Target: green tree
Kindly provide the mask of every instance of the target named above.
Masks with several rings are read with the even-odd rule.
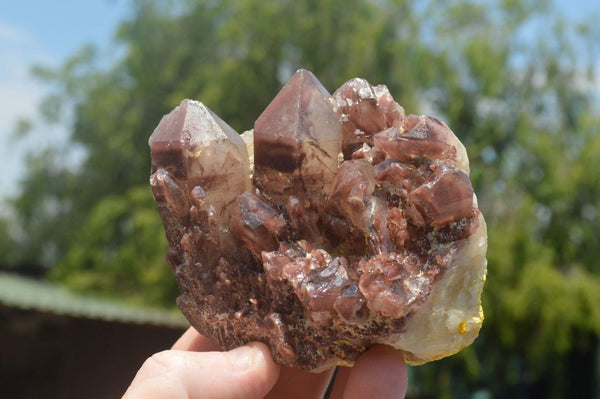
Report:
[[[116,41],[124,56],[106,67],[93,48],[85,48],[56,70],[37,68],[36,74],[58,89],[43,105],[44,114],[53,121],[72,108],[71,142],[87,154],[79,168],[72,169],[63,150],[48,149],[31,158],[30,169],[14,206],[23,233],[18,243],[22,259],[48,265],[50,277],[77,289],[91,290],[136,301],[172,305],[177,291],[164,258],[165,241],[147,184],[150,160],[146,141],[161,117],[185,98],[200,99],[241,133],[250,126],[296,67],[310,68],[330,91],[356,75],[386,85],[409,113],[431,112],[447,121],[467,147],[471,159],[472,177],[489,230],[489,272],[483,299],[486,319],[482,333],[474,345],[455,356],[414,369],[413,396],[464,397],[482,388],[496,397],[563,397],[575,391],[589,398],[600,393],[598,364],[600,327],[600,270],[597,259],[600,242],[600,144],[597,92],[589,89],[596,81],[599,30],[593,22],[574,26],[560,19],[549,6],[532,0],[462,1],[431,0],[419,3],[403,0],[205,1],[133,2],[133,14],[117,31]]]

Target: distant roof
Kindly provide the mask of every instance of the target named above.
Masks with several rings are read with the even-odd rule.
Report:
[[[180,313],[154,308],[133,306],[109,300],[74,293],[59,285],[32,279],[9,273],[0,272],[0,305],[27,310],[32,310],[60,315],[109,321],[171,327],[185,327],[190,325]]]

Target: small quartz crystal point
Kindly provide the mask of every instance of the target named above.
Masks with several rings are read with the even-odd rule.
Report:
[[[339,110],[342,127],[342,149],[345,159],[350,159],[355,151],[360,150],[364,145],[373,147],[373,136],[384,129],[394,127],[401,128],[405,115],[404,109],[394,101],[385,84],[372,87],[366,79],[354,78],[343,84],[333,95]]]
[[[316,372],[338,365],[349,366],[372,345],[383,344],[397,348],[410,364],[420,364],[453,354],[476,339],[483,320],[480,297],[486,274],[487,232],[470,180],[466,150],[447,125],[436,117],[407,115],[384,85],[373,86],[365,79],[351,79],[330,95],[312,73],[299,69],[254,123],[254,128],[240,136],[201,102],[186,100],[162,119],[149,140],[152,158],[151,186],[164,224],[169,247],[167,258],[182,291],[177,305],[198,331],[227,350],[256,340],[268,344],[274,359],[282,364]]]

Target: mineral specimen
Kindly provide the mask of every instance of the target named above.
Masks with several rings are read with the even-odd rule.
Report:
[[[331,96],[310,71],[299,70],[258,118],[253,129],[240,136],[201,102],[186,100],[162,119],[150,139],[152,159],[151,185],[170,245],[167,258],[182,291],[177,303],[192,325],[201,333],[228,349],[253,341],[267,342],[277,362],[315,372],[337,365],[350,365],[372,344],[387,344],[401,351],[410,364],[420,364],[455,353],[476,339],[483,320],[480,298],[486,272],[487,232],[468,176],[469,166],[465,148],[443,122],[433,117],[406,115],[384,85],[372,86],[364,79],[349,80]]]

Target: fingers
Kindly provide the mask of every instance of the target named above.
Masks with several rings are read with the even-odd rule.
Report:
[[[267,347],[260,343],[254,343],[226,352],[205,352],[221,350],[218,346],[190,327],[174,345],[172,351],[165,351],[155,355],[145,362],[125,395],[125,399],[148,398],[206,398],[210,397],[245,398],[321,398],[326,390],[334,369],[317,374],[305,372],[292,368],[276,366]],[[406,367],[402,356],[398,351],[386,346],[375,346],[363,354],[356,362],[353,368],[339,367],[334,387],[329,398],[336,399],[351,399],[367,397],[388,398],[404,398],[407,387]]]
[[[331,378],[332,370],[317,374],[313,373],[305,372],[295,368],[285,367],[281,367],[278,380],[273,388],[266,397],[269,398],[322,398],[326,390]],[[218,351],[222,350],[219,346],[200,334],[191,326],[174,345],[172,349],[180,350],[204,352],[205,351]]]
[[[184,398],[196,399],[217,397],[230,398],[263,398],[271,389],[277,380],[279,373],[279,368],[273,361],[267,347],[261,343],[252,343],[227,352],[191,352],[176,350],[164,351],[154,355],[145,362],[137,374],[124,396],[127,399],[148,398],[152,399],[163,398],[175,399]]]
[[[189,327],[186,331],[177,341],[171,349],[180,350],[201,352],[218,351],[224,350],[218,345],[212,341],[197,332],[194,327]]]
[[[335,375],[335,380],[329,398],[332,399],[342,399],[343,397],[345,388],[350,374],[351,368],[339,366]]]
[[[377,345],[373,347],[359,357],[352,369],[341,370],[341,380],[336,380],[336,384],[332,392],[332,398],[354,399],[370,397],[375,398],[389,399],[394,398],[405,398],[407,387],[407,381],[406,366],[403,357],[399,352],[388,346]],[[346,380],[343,390],[343,396],[339,396],[342,391],[344,380]]]
[[[285,398],[287,399],[322,398],[327,388],[333,373],[333,369],[320,373],[314,373],[306,372],[296,368],[286,367],[281,367],[279,379],[272,390],[268,393],[267,399]]]

